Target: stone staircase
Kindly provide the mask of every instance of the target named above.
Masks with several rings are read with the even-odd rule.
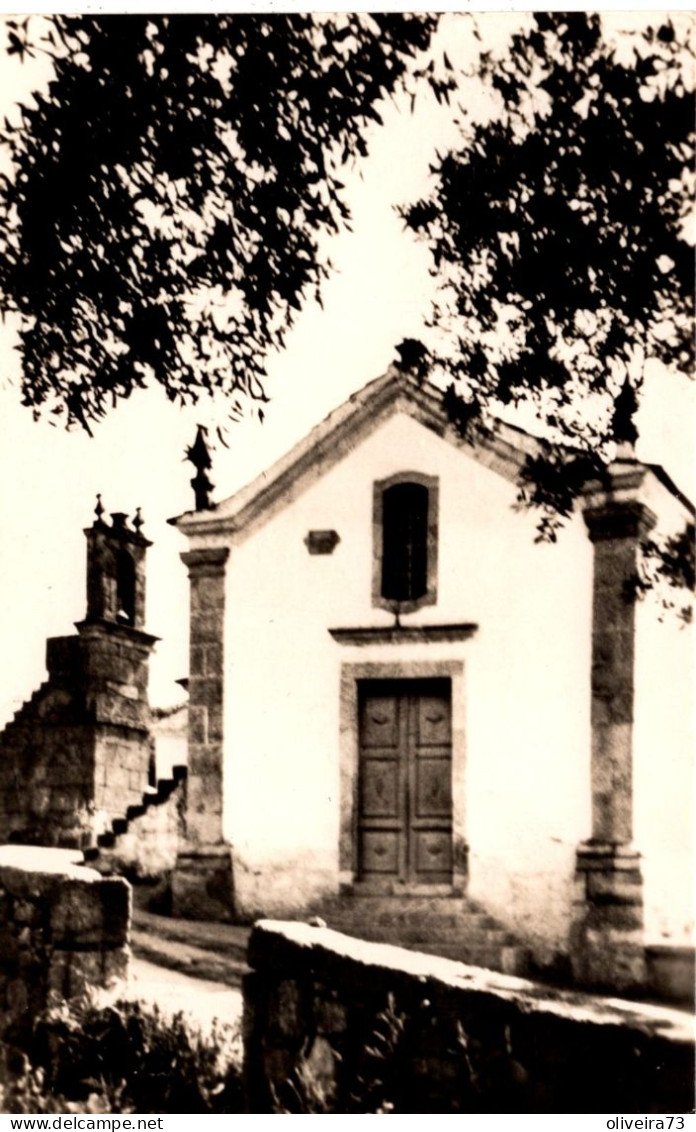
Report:
[[[319,913],[329,927],[347,934],[375,942],[389,942],[405,948],[454,959],[468,964],[487,968],[513,975],[526,975],[529,963],[529,952],[508,931],[470,899],[462,896],[386,895],[350,893],[324,904]]]
[[[71,820],[84,795],[85,760],[79,750],[72,760],[72,746],[66,735],[66,729],[74,731],[76,714],[69,690],[54,687],[46,679],[20,706],[0,731],[0,843],[11,842],[49,846],[74,847],[83,845],[79,821]],[[52,743],[55,738],[60,770],[51,765]]]
[[[153,852],[159,856],[166,850],[163,840],[172,842],[171,849],[175,856],[179,833],[175,810],[177,801],[181,797],[187,774],[187,766],[173,766],[171,777],[158,780],[157,785],[146,789],[139,804],[129,806],[124,816],[113,819],[110,828],[97,836],[96,844],[84,850],[84,862],[104,872],[114,865],[114,871],[122,871],[121,866],[131,863],[139,865],[137,871],[142,872],[143,864],[147,862],[149,852]]]
[[[22,735],[26,724],[34,720],[39,703],[46,694],[50,686],[48,681],[44,681],[20,707],[14,713],[12,717],[0,731],[3,742],[9,744],[14,737]]]

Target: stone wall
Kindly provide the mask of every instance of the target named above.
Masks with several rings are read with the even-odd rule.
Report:
[[[104,823],[105,828],[110,821],[126,813],[129,807],[139,805],[148,781],[153,749],[147,732],[128,730],[108,725],[99,728],[95,735],[95,760],[94,805],[96,814],[102,816],[97,829]]]
[[[2,840],[51,845],[78,846],[93,820],[94,751],[91,728],[68,720],[69,703],[60,720],[53,714],[47,686],[43,685],[16,715],[0,736],[0,836]]]
[[[188,704],[184,702],[167,708],[157,707],[152,708],[150,731],[154,744],[156,778],[163,778],[171,776],[174,767],[187,765],[188,757]]]
[[[56,998],[79,997],[92,988],[108,988],[126,978],[128,969],[128,936],[130,920],[130,887],[122,878],[102,878],[93,870],[78,865],[81,854],[67,850],[3,845],[0,849],[0,1013],[6,1018],[18,1018],[28,1012],[34,1015]]]
[[[78,636],[49,639],[46,651],[48,678],[16,714],[0,736],[0,840],[52,846],[75,847],[88,845],[130,806],[138,804],[147,785],[152,755],[147,694],[147,669],[153,638],[125,626],[81,624]]]
[[[307,1111],[440,1113],[455,1112],[564,1113],[680,1113],[692,1111],[694,1099],[694,1038],[690,1018],[678,1011],[570,992],[557,992],[539,984],[380,944],[366,944],[326,929],[305,924],[260,921],[251,935],[248,959],[252,971],[245,979],[244,1041],[248,1112],[273,1112],[291,1093],[314,1097]],[[318,1097],[333,1097],[328,1110]]]

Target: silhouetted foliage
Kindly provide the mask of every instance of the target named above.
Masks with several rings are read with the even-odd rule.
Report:
[[[15,173],[0,180],[0,295],[5,308],[20,313],[24,403],[49,406],[86,426],[117,400],[152,378],[162,384],[171,400],[192,401],[205,389],[228,392],[233,412],[246,400],[264,401],[265,356],[281,345],[295,313],[309,296],[318,298],[330,265],[320,247],[322,236],[348,224],[349,214],[338,175],[341,165],[367,154],[366,130],[380,119],[376,104],[402,84],[410,88],[418,79],[417,62],[429,45],[437,17],[396,14],[54,17],[48,37],[33,45],[27,21],[10,23],[8,51],[21,55],[41,49],[53,57],[56,72],[46,94],[37,93],[22,109],[20,125],[5,124],[2,140],[8,145]],[[450,79],[429,63],[424,77],[440,98],[447,96]]]
[[[638,574],[627,584],[627,598],[642,599],[647,593],[657,590],[662,594],[662,605],[667,610],[674,610],[682,621],[689,623],[693,620],[692,603],[684,601],[684,590],[693,592],[696,584],[696,528],[692,521],[676,535],[644,540],[641,546],[641,555]]]
[[[401,210],[408,225],[429,246],[440,290],[431,320],[445,340],[428,358],[456,379],[448,395],[451,412],[460,420],[478,422],[501,407],[531,401],[553,440],[583,451],[591,465],[606,459],[612,443],[636,440],[635,415],[645,359],[656,358],[668,366],[689,370],[693,347],[693,253],[684,231],[693,196],[693,96],[686,83],[693,65],[683,26],[657,16],[658,24],[610,41],[603,33],[600,15],[537,13],[527,31],[516,35],[502,58],[481,57],[481,78],[498,94],[499,110],[488,123],[476,124],[461,110],[461,145],[437,159],[434,188],[426,198]],[[558,497],[538,479],[545,506],[567,512],[568,489],[575,490],[581,480],[557,476]]]
[[[251,400],[262,418],[266,355],[279,347],[304,301],[319,297],[330,268],[323,237],[350,224],[340,167],[367,155],[367,137],[383,97],[426,84],[442,102],[455,87],[450,60],[427,55],[438,17],[406,13],[347,15],[53,17],[49,37],[33,45],[26,20],[9,23],[8,52],[20,56],[46,50],[55,64],[55,78],[0,135],[9,148],[14,173],[0,179],[0,302],[20,315],[24,401],[89,426],[115,401],[154,379],[173,401],[192,402],[204,391],[223,391],[234,414]],[[429,246],[440,290],[432,319],[439,345],[430,348],[409,337],[397,349],[399,364],[422,377],[435,366],[450,375],[445,404],[462,435],[491,431],[500,408],[531,401],[550,441],[546,457],[527,463],[519,500],[541,508],[540,537],[552,538],[587,478],[599,478],[616,444],[632,445],[646,360],[687,371],[693,360],[693,254],[685,232],[694,192],[693,65],[684,18],[657,16],[651,26],[610,39],[597,13],[537,13],[498,58],[482,51],[478,77],[498,98],[498,112],[478,123],[460,107],[461,144],[436,159],[433,192],[401,210],[408,227]]]

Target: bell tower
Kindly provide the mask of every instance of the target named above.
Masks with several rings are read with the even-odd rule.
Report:
[[[111,515],[111,522],[105,521],[101,497],[97,496],[94,522],[85,532],[87,543],[87,608],[84,620],[77,623],[85,708],[98,723],[141,729],[149,727],[148,669],[150,655],[157,638],[145,633],[146,555],[151,543],[142,534],[143,519],[138,508],[131,526],[125,513],[116,512]]]
[[[93,525],[85,530],[87,542],[87,609],[84,624],[107,622],[142,631],[145,619],[145,566],[147,549],[152,545],[141,533],[143,521],[138,507],[131,527],[128,526],[128,516],[120,511],[111,515],[111,524],[105,522],[101,496],[97,496],[96,517]]]
[[[49,639],[45,648],[48,677],[0,736],[0,838],[47,845],[89,846],[132,806],[140,805],[149,782],[151,743],[148,692],[149,658],[157,639],[144,631],[146,553],[151,544],[143,535],[140,511],[129,526],[127,515],[116,511],[107,522],[98,496],[94,523],[85,532],[87,543],[87,607],[84,619],[76,624],[77,634]]]

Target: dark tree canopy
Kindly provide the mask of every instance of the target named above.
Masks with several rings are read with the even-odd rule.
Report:
[[[323,234],[338,230],[349,218],[338,174],[341,163],[366,154],[365,129],[380,118],[375,104],[402,84],[414,82],[419,58],[429,44],[437,19],[410,15],[274,15],[55,17],[46,48],[55,60],[55,76],[46,93],[23,107],[19,126],[4,125],[15,174],[0,181],[0,298],[5,309],[20,313],[24,403],[34,407],[47,404],[85,425],[150,378],[162,383],[170,399],[194,400],[202,391],[220,389],[231,395],[231,406],[249,397],[263,401],[264,358],[280,344],[303,300],[317,296],[329,266],[319,249]],[[25,26],[14,23],[9,50],[26,51]],[[431,70],[426,75],[440,96],[449,82]]]
[[[297,309],[319,294],[329,269],[323,239],[350,219],[340,179],[341,165],[367,155],[366,135],[385,96],[426,83],[441,100],[455,88],[451,63],[428,56],[438,17],[408,14],[356,15],[54,17],[46,49],[56,65],[53,81],[0,136],[9,148],[14,174],[0,180],[0,302],[20,316],[24,403],[46,407],[86,426],[136,387],[157,380],[172,400],[195,401],[201,392],[221,390],[235,413],[249,399],[263,403],[266,354],[281,346]],[[502,406],[532,403],[547,439],[545,455],[528,463],[519,499],[541,508],[540,537],[552,537],[589,477],[600,475],[616,444],[634,442],[644,362],[653,358],[674,369],[690,370],[693,350],[693,251],[685,232],[694,194],[693,63],[680,19],[657,16],[652,27],[610,41],[596,13],[538,14],[499,57],[480,55],[479,79],[498,96],[498,113],[480,125],[461,107],[461,144],[437,159],[431,195],[402,209],[407,227],[428,245],[440,289],[432,320],[435,346],[408,339],[396,348],[402,365],[421,375],[440,367],[448,376],[447,407],[463,433],[492,427]],[[651,549],[654,575],[694,546],[689,538]],[[11,24],[10,51],[27,51],[26,22]]]
[[[498,94],[500,109],[488,124],[472,124],[463,107],[460,146],[438,158],[431,195],[401,210],[409,227],[428,244],[440,289],[431,322],[441,335],[433,352],[410,342],[409,351],[423,368],[439,364],[453,379],[448,395],[450,410],[463,429],[484,425],[501,406],[532,402],[552,441],[546,458],[529,465],[522,495],[554,515],[567,515],[586,476],[600,469],[613,443],[633,443],[643,361],[652,358],[686,372],[692,366],[694,279],[692,249],[684,228],[693,203],[694,101],[685,81],[694,64],[683,35],[666,17],[640,32],[611,42],[603,36],[601,16],[585,13],[539,14],[500,59],[482,55],[481,76]],[[546,532],[553,535],[555,519],[549,518]]]

